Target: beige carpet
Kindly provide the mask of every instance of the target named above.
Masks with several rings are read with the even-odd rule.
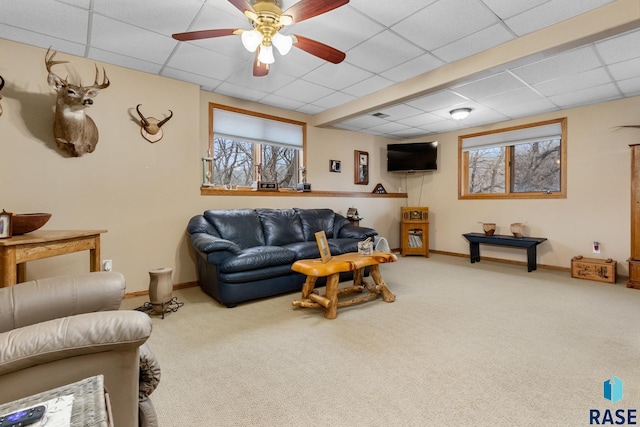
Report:
[[[397,297],[393,304],[378,300],[339,310],[336,320],[325,320],[321,311],[290,306],[297,293],[239,305],[231,310],[218,304],[195,287],[174,293],[186,305],[164,319],[154,318],[154,329],[150,344],[162,365],[162,380],[152,397],[162,427],[185,426],[589,426],[589,409],[640,409],[640,291],[627,289],[621,281],[615,285],[569,278],[569,273],[541,270],[527,273],[526,267],[484,261],[473,265],[467,259],[434,254],[431,258],[407,257],[381,267],[385,280]],[[624,399],[614,404],[603,398],[603,382],[614,375],[624,381]],[[126,300],[122,308],[140,306],[144,298]]]

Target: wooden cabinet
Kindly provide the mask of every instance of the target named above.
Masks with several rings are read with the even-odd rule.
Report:
[[[630,145],[631,149],[631,231],[631,254],[628,260],[629,266],[629,278],[626,286],[630,288],[640,289],[640,144]]]
[[[429,232],[428,207],[401,207],[401,256],[412,255],[422,255],[429,258]]]

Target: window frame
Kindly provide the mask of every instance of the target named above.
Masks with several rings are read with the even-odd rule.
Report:
[[[299,149],[300,151],[298,159],[299,167],[297,173],[297,181],[302,183],[302,174],[301,167],[306,169],[307,151],[307,123],[295,120],[235,107],[209,102],[208,114],[209,128],[207,146],[207,153],[210,153],[215,158],[214,145],[214,109],[224,110],[240,114],[296,125],[301,127],[302,135],[302,145]],[[253,149],[259,159],[262,155],[262,147],[264,144],[260,144],[255,141],[250,141],[254,144]],[[252,186],[239,186],[238,189],[250,190]],[[257,170],[254,166],[254,179]],[[268,191],[263,193],[267,195]],[[273,145],[267,143],[266,145]]]
[[[477,133],[458,136],[458,199],[462,200],[469,199],[567,199],[567,117],[555,119]],[[513,147],[517,144],[505,145],[504,167],[505,167],[505,193],[489,193],[473,194],[469,193],[469,151],[463,151],[463,140],[470,138],[505,132],[509,132],[516,131],[533,127],[538,127],[557,123],[561,124],[560,156],[560,191],[548,193],[544,192],[511,192],[512,182],[512,172],[511,161],[513,154]]]

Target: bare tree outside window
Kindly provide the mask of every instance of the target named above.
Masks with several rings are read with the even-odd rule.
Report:
[[[459,136],[459,157],[461,161],[459,165],[459,198],[566,198],[566,118],[468,135]]]

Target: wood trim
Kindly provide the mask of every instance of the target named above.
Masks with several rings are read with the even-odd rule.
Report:
[[[277,191],[256,191],[240,189],[238,190],[226,190],[203,186],[200,190],[202,196],[249,196],[272,197],[354,197],[377,198],[408,198],[408,193],[390,193],[382,194],[378,193],[362,192],[321,191],[300,192],[289,189],[280,189]]]

